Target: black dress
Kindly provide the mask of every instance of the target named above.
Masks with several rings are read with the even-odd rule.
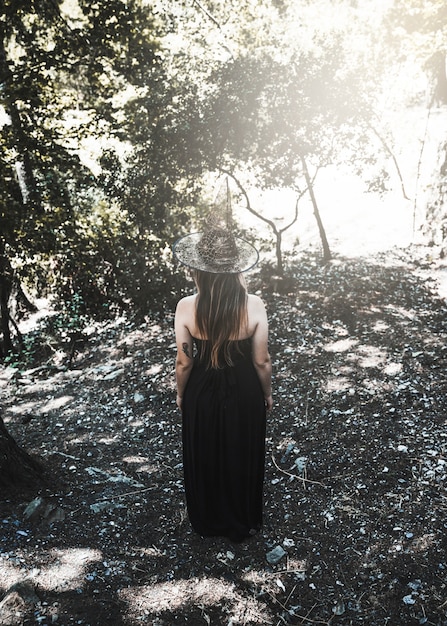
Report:
[[[251,358],[251,338],[231,343],[233,366],[224,366],[219,369],[206,368],[209,358],[208,342],[194,339],[197,349],[192,370],[183,396],[183,457],[185,490],[189,519],[195,531],[203,536],[225,536],[237,542],[255,533],[261,528],[265,455],[266,412],[263,391]],[[204,356],[200,358],[202,346],[204,347]]]

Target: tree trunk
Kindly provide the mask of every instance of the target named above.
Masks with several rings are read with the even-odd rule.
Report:
[[[283,276],[284,271],[282,255],[282,231],[276,231],[276,249],[277,269],[279,276]]]
[[[439,107],[447,103],[447,83],[446,60],[446,56],[445,52],[437,51],[430,58],[425,66],[430,70],[433,85],[433,89],[432,104],[433,104]]]
[[[234,180],[244,197],[245,197],[247,210],[268,225],[272,231],[276,239],[275,245],[275,249],[277,265],[277,272],[279,276],[283,276],[284,272],[284,268],[282,250],[282,234],[296,222],[298,214],[298,199],[295,209],[295,215],[292,221],[285,227],[281,229],[278,229],[273,221],[265,217],[254,209],[251,205],[248,195],[246,191],[240,182],[235,176],[234,174],[226,170],[220,170],[229,176]]]
[[[0,238],[0,329],[3,339],[0,343],[0,356],[4,356],[13,350],[13,346],[11,337],[9,321],[9,308],[8,303],[12,285],[11,270],[9,260],[6,258],[4,241]]]
[[[29,142],[23,127],[22,121],[14,92],[15,86],[15,80],[9,66],[4,41],[4,34],[0,23],[0,80],[2,85],[3,95],[2,103],[7,114],[9,115],[14,138],[14,146],[18,153],[17,161],[22,163],[24,180],[20,186],[22,194],[22,200],[24,204],[30,202],[34,210],[40,214],[44,213],[39,192],[33,170]]]
[[[13,347],[10,330],[9,322],[8,299],[7,289],[4,277],[0,274],[0,324],[2,337],[2,341],[0,343],[0,356],[3,357],[12,351]]]
[[[40,483],[42,478],[43,469],[39,462],[34,459],[25,451],[19,447],[13,438],[8,432],[1,416],[0,417],[0,487],[3,489],[7,488],[28,487],[34,486]]]
[[[314,215],[316,219],[323,248],[323,259],[325,263],[332,259],[332,255],[329,246],[324,226],[321,217],[316,199],[313,188],[313,185],[310,177],[305,158],[301,156],[304,174],[308,191],[310,195],[313,207]]]

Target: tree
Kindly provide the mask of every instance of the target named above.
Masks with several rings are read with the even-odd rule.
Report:
[[[56,36],[55,46],[51,53],[46,49],[60,24],[52,4],[48,6],[45,14],[39,16],[41,21],[32,22],[33,9],[30,2],[4,3],[0,23],[0,60],[1,104],[3,111],[3,129],[0,149],[2,176],[0,195],[1,257],[0,290],[2,306],[3,351],[8,352],[12,347],[9,325],[10,321],[8,302],[13,282],[18,273],[15,266],[21,260],[21,279],[30,278],[38,273],[33,261],[55,250],[61,233],[67,234],[69,226],[73,227],[73,202],[69,180],[85,183],[86,172],[81,166],[78,157],[71,152],[49,120],[49,108],[55,116],[63,114],[63,108],[54,97],[55,75],[67,61],[67,46],[60,36]]]
[[[42,479],[43,468],[39,462],[28,454],[21,448],[17,444],[13,438],[8,432],[0,414],[0,485],[1,489],[22,486],[32,486],[38,484]]]
[[[398,56],[401,65],[408,61],[412,63],[413,73],[423,72],[427,75],[428,93],[423,94],[424,98],[428,97],[429,106],[447,104],[447,88],[446,61],[447,47],[445,43],[445,36],[447,29],[447,8],[443,0],[431,0],[421,3],[416,0],[395,0],[386,16],[386,22],[389,45]]]
[[[232,178],[236,184],[240,192],[243,196],[245,200],[247,210],[257,218],[267,224],[273,233],[275,240],[276,267],[279,277],[283,275],[284,269],[282,247],[282,237],[284,233],[296,223],[298,216],[299,201],[304,194],[304,192],[300,192],[297,196],[292,219],[283,227],[278,227],[274,220],[266,217],[252,206],[248,192],[234,173],[228,171],[222,170],[222,173],[226,174]]]
[[[137,0],[127,3],[120,0],[73,4],[69,14],[61,1],[36,5],[30,0],[7,1],[2,6],[0,17],[0,102],[3,130],[0,142],[0,167],[3,175],[0,184],[0,296],[2,317],[3,355],[12,349],[9,300],[13,280],[28,281],[37,288],[50,284],[60,297],[72,298],[78,291],[87,307],[100,307],[109,296],[117,300],[125,298],[118,264],[123,250],[134,238],[133,225],[117,215],[115,202],[110,204],[110,217],[106,217],[104,182],[84,164],[83,142],[114,141],[120,150],[126,137],[122,122],[122,113],[117,94],[140,89],[149,81],[152,87],[157,87],[161,64],[157,39],[158,28],[150,8]],[[108,290],[104,293],[104,274],[109,275]],[[110,225],[101,232],[101,225]]]
[[[341,134],[340,128],[349,121],[349,112],[341,111],[340,100],[335,100],[334,91],[340,98],[340,89],[335,82],[334,49],[326,48],[324,59],[316,59],[311,55],[298,55],[296,59],[278,62],[271,58],[253,59],[240,58],[227,64],[221,71],[216,82],[219,86],[213,101],[207,103],[209,110],[202,118],[213,120],[213,127],[206,133],[212,137],[215,146],[222,146],[216,153],[217,168],[249,172],[262,188],[275,187],[291,187],[301,198],[303,188],[309,191],[323,247],[323,257],[326,262],[332,257],[320,214],[314,187],[315,174],[309,174],[308,161],[317,161],[315,172],[324,165],[331,163],[336,146],[335,141]],[[278,271],[282,272],[282,262],[278,248],[281,244],[281,230],[277,228],[272,220],[262,218],[275,233]],[[342,93],[342,97],[347,98],[347,94]],[[253,213],[249,203],[247,207]]]
[[[324,2],[300,4],[299,11],[294,2],[268,3],[261,1],[241,3],[236,12],[227,2],[216,5],[197,3],[183,9],[193,25],[183,27],[184,38],[180,53],[172,56],[177,78],[181,66],[186,76],[197,75],[195,97],[188,102],[180,93],[179,97],[187,124],[196,173],[215,170],[231,172],[242,183],[245,190],[254,185],[261,188],[292,188],[299,196],[302,189],[308,189],[322,243],[324,261],[332,256],[319,209],[317,198],[316,177],[321,168],[351,160],[356,168],[377,159],[380,149],[388,158],[394,154],[371,121],[374,117],[373,95],[380,87],[380,66],[376,30],[367,24],[368,17],[341,0],[330,7]],[[269,217],[262,216],[263,221],[268,224],[280,246],[281,234]],[[374,56],[360,47],[368,37]],[[322,17],[327,13],[327,23],[322,25]],[[337,12],[342,14],[343,20],[337,19]],[[256,209],[248,202],[251,212]]]
[[[445,223],[447,214],[445,192],[446,167],[445,162],[445,138],[440,135],[438,147],[440,168],[432,174],[429,184],[433,194],[426,207],[421,207],[419,192],[421,171],[427,147],[427,133],[429,126],[436,116],[435,109],[447,103],[447,74],[446,70],[447,48],[446,43],[447,21],[447,8],[443,0],[430,0],[421,4],[413,0],[397,0],[387,14],[388,36],[395,53],[401,61],[402,65],[411,64],[413,78],[419,78],[419,82],[426,87],[413,95],[413,102],[417,96],[420,104],[427,109],[425,130],[421,143],[418,159],[414,198],[413,199],[413,230],[416,226],[416,216],[421,208],[425,214],[421,228],[429,238],[430,243],[441,243],[441,255],[445,257],[445,245],[447,238]],[[425,86],[420,78],[423,74],[426,78]],[[398,30],[400,37],[394,36]]]
[[[81,160],[82,140],[121,139],[120,108],[114,103],[118,91],[144,84],[149,70],[157,74],[159,64],[156,28],[149,9],[143,3],[114,0],[93,3],[79,1],[77,13],[65,13],[65,4],[59,0],[37,4],[31,0],[5,0],[0,11],[0,109],[2,129],[0,145],[0,305],[2,338],[0,357],[14,349],[10,327],[18,329],[11,317],[9,300],[14,281],[27,281],[43,293],[52,290],[65,299],[96,303],[107,282],[107,267],[111,268],[110,283],[117,277],[120,252],[133,240],[132,225],[117,215],[115,205],[109,211],[100,200],[105,198],[98,178]],[[1,422],[0,453],[2,478],[7,475],[13,480],[33,473],[36,467],[28,455],[19,449]]]

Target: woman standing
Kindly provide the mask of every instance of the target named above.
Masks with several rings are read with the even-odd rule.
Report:
[[[228,221],[224,228],[212,223],[203,233],[195,233],[178,240],[174,246],[174,256],[190,268],[198,292],[179,301],[175,314],[177,403],[182,412],[183,424],[183,456],[185,491],[189,517],[194,530],[202,536],[225,536],[237,542],[256,533],[261,528],[265,450],[266,409],[272,409],[271,378],[271,361],[268,349],[268,324],[264,304],[257,296],[248,294],[242,274],[256,264],[259,253],[247,242],[233,236]]]

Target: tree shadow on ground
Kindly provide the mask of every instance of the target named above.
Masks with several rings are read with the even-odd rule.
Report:
[[[172,318],[136,326],[126,322],[101,329],[69,369],[29,375],[26,385],[15,379],[7,388],[5,419],[15,437],[44,458],[49,472],[57,477],[52,488],[41,492],[42,497],[59,505],[65,518],[46,526],[43,519],[31,523],[22,516],[27,502],[17,496],[2,504],[3,551],[0,566],[3,593],[9,581],[31,576],[41,601],[39,616],[49,619],[56,609],[61,623],[107,624],[308,624],[373,625],[446,624],[445,585],[447,460],[445,455],[447,394],[446,307],[421,271],[426,269],[408,253],[398,252],[371,261],[340,259],[323,268],[311,259],[303,259],[284,284],[274,289],[262,272],[252,278],[252,288],[263,292],[269,312],[276,404],[268,423],[265,493],[265,523],[261,534],[240,545],[222,539],[202,539],[191,531],[185,512],[182,481],[180,420],[174,402]],[[267,562],[266,553],[280,544],[286,553],[275,566]],[[31,411],[34,419],[23,423],[23,416]]]

